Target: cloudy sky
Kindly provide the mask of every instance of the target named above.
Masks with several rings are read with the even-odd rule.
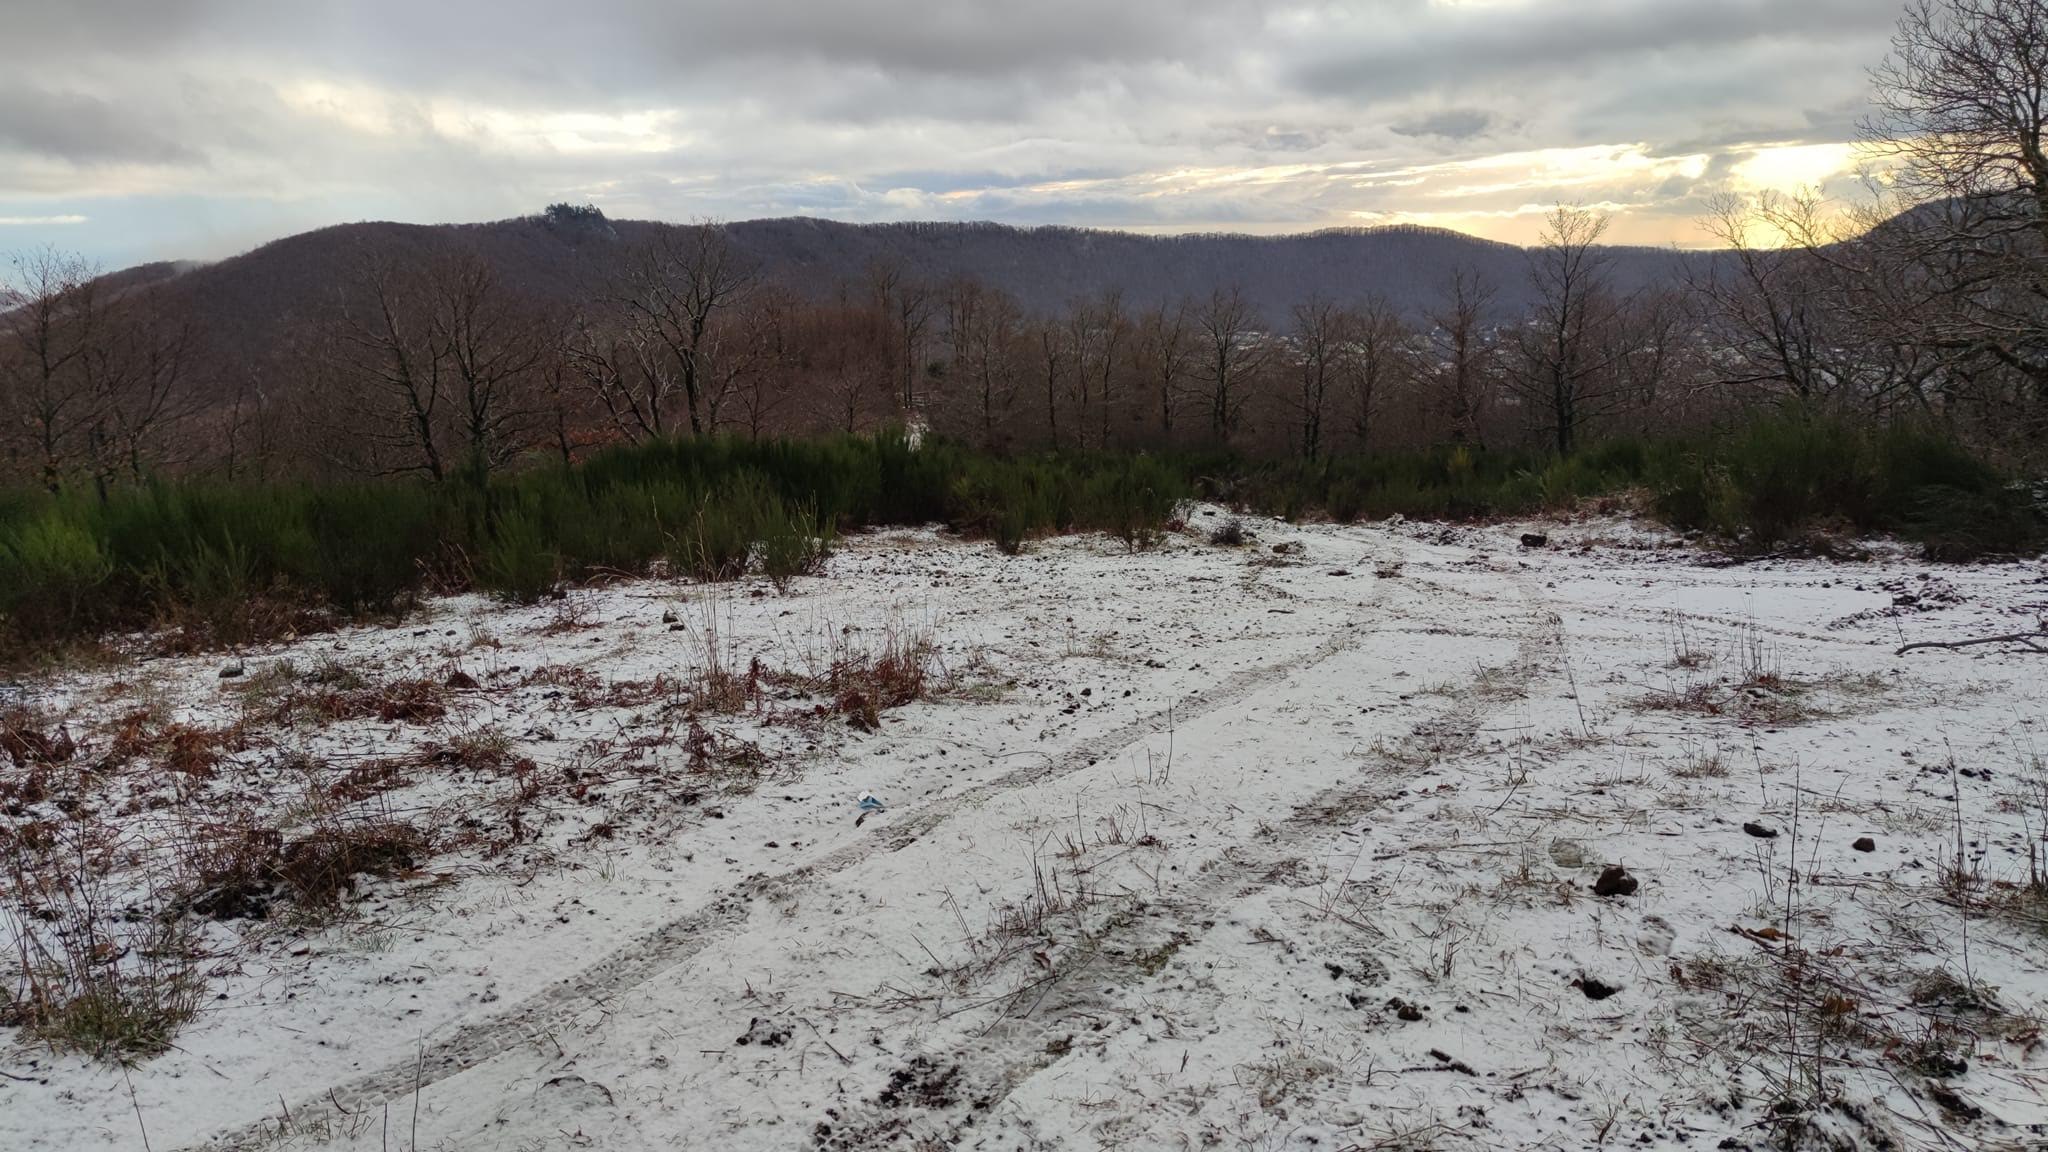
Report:
[[[1285,231],[1417,221],[1515,241],[1533,236],[1540,213],[1561,200],[1609,208],[1618,240],[1695,245],[1702,200],[1717,191],[1850,183],[1868,68],[1883,56],[1898,0],[1351,0],[1310,4],[1226,0],[37,0],[0,0],[0,252],[51,243],[114,266],[152,258],[218,258],[305,228],[349,220],[476,221],[528,213],[558,199],[595,203],[614,216],[678,219],[813,215],[849,220],[980,219],[1163,231]]]

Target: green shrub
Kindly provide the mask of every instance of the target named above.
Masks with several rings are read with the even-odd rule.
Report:
[[[434,492],[417,484],[342,485],[306,494],[303,506],[304,531],[308,542],[302,566],[292,575],[295,586],[319,594],[335,609],[349,616],[397,611],[410,605],[417,594],[426,567],[438,560],[443,537],[438,529]]]
[[[746,573],[757,530],[758,510],[753,505],[730,499],[707,499],[699,503],[694,514],[672,541],[670,555],[670,570],[703,582],[726,582],[739,579]]]
[[[1819,529],[1843,528],[1861,532],[1889,532],[1922,545],[1929,558],[1951,560],[2024,552],[2042,546],[2045,526],[2030,496],[1996,468],[1940,432],[1904,425],[1873,431],[1828,416],[1794,411],[1758,418],[1673,454],[1656,486],[1655,508],[1659,516],[1679,528],[1706,531],[1750,549],[1780,546]]]
[[[1348,479],[1333,483],[1326,500],[1326,512],[1334,522],[1344,524],[1355,523],[1365,508],[1365,494],[1356,482]]]
[[[1342,455],[1313,462],[1253,460],[1226,450],[1000,456],[930,437],[916,447],[899,431],[801,441],[671,439],[609,448],[582,462],[436,486],[399,481],[326,485],[160,482],[97,494],[0,490],[0,658],[16,660],[80,636],[177,620],[200,640],[244,640],[309,608],[351,617],[404,611],[427,589],[472,587],[527,602],[563,582],[606,573],[644,574],[660,560],[679,576],[729,581],[757,569],[780,585],[820,566],[836,533],[866,526],[940,522],[1013,553],[1048,532],[1108,532],[1134,550],[1147,546],[1193,493],[1288,518],[1323,512],[1337,520],[1520,515],[1638,486],[1651,490],[1656,514],[1677,527],[1715,534],[1745,548],[1772,548],[1823,527],[1895,532],[1943,560],[2039,549],[2047,532],[2035,497],[1997,468],[1940,431],[1903,424],[1875,430],[1814,413],[1770,413],[1696,439],[1601,442],[1571,457],[1459,447]]]
[[[478,584],[484,589],[515,603],[534,603],[549,593],[558,583],[562,559],[543,530],[538,518],[522,509],[500,515],[484,548],[476,575]]]
[[[788,502],[776,500],[761,522],[761,571],[781,590],[786,590],[794,577],[817,574],[830,554],[830,530],[819,523],[814,504],[808,501]]]
[[[115,571],[100,542],[85,525],[53,506],[11,526],[0,537],[0,615],[17,630],[36,639],[60,639],[98,622],[100,616],[91,609],[101,589]]]
[[[1082,482],[1074,527],[1104,531],[1122,541],[1132,551],[1151,546],[1186,497],[1186,482],[1156,459],[1143,455],[1103,463]]]

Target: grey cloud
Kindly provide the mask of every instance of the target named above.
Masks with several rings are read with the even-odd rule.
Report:
[[[1055,182],[1110,180],[1122,173],[1105,167],[1078,168],[1049,166],[1024,175],[990,169],[932,169],[879,171],[866,182],[871,186],[885,189],[913,188],[932,195]]]
[[[196,150],[149,128],[133,110],[125,110],[91,95],[19,86],[0,86],[0,146],[77,163],[135,162],[156,164],[197,162],[202,158]]]
[[[1249,153],[1304,153],[1331,145],[1340,133],[1337,128],[1326,125],[1298,122],[1251,121],[1247,122],[1224,122],[1201,125],[1185,139],[1197,147],[1222,147],[1242,149]]]
[[[1334,27],[1316,27],[1299,34],[1292,78],[1306,89],[1322,93],[1387,96],[1523,77],[1564,78],[1590,63],[1622,62],[1655,76],[1667,55],[1682,60],[1768,42],[1805,40],[1832,43],[1888,30],[1896,20],[1896,9],[1870,0],[1693,0],[1579,0],[1567,5],[1534,5],[1512,8],[1436,8],[1421,0],[1389,1],[1360,10]]]
[[[0,50],[0,58],[32,63],[39,45],[68,52],[148,57],[171,45],[227,53],[278,53],[432,87],[455,77],[504,91],[578,91],[593,97],[634,89],[663,89],[701,74],[767,60],[872,68],[895,74],[988,76],[1226,56],[1261,24],[1263,6],[1253,0],[870,0],[595,0],[578,6],[551,0],[372,0],[66,0],[32,6],[19,20],[9,16],[10,39],[30,52]]]
[[[1433,137],[1459,141],[1471,139],[1487,132],[1494,124],[1494,115],[1483,110],[1470,108],[1454,108],[1427,114],[1394,124],[1390,128],[1395,134],[1407,137]]]
[[[1253,11],[1252,5],[1170,0],[1032,0],[1026,4],[1009,0],[890,0],[862,5],[817,3],[812,0],[757,0],[747,4],[647,5],[639,15],[651,31],[667,26],[668,43],[680,59],[700,49],[777,57],[795,54],[841,61],[856,61],[887,69],[947,73],[1005,72],[1048,65],[1181,59],[1205,46],[1213,22]]]
[[[160,51],[203,31],[216,19],[250,6],[237,0],[20,0],[0,6],[0,23],[13,50],[0,45],[0,59],[45,59],[52,53],[97,55]]]

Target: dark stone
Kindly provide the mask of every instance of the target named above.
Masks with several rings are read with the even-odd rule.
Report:
[[[1623,866],[1617,864],[1605,867],[1592,888],[1597,896],[1632,896],[1638,891],[1639,881],[1627,872]]]
[[[1575,983],[1589,1000],[1599,1001],[1604,1000],[1621,991],[1621,986],[1609,984],[1595,977],[1584,977]]]
[[[737,1038],[735,1043],[742,1046],[756,1044],[766,1047],[778,1047],[786,1045],[792,1037],[792,1029],[777,1024],[771,1020],[755,1017],[750,1019],[749,1031]]]
[[[1868,853],[1874,851],[1876,846],[1873,838],[1867,836],[1856,839],[1852,844],[1852,848],[1856,851]]]
[[[1945,1051],[1933,1050],[1919,1054],[1911,1060],[1912,1065],[1925,1076],[1937,1079],[1953,1078],[1968,1074],[1968,1062]]]
[[[1979,1119],[1983,1114],[1981,1109],[1971,1104],[1952,1089],[1936,1084],[1929,1087],[1929,1095],[1938,1105],[1951,1114],[1968,1119]]]

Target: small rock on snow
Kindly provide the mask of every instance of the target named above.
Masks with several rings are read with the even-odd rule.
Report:
[[[1586,997],[1590,1000],[1598,1001],[1606,999],[1621,991],[1621,986],[1609,984],[1595,977],[1587,976],[1575,982]]]
[[[1606,867],[1596,881],[1594,887],[1595,894],[1599,896],[1632,896],[1637,892],[1639,885],[1638,880],[1627,872],[1623,866],[1617,864]]]

